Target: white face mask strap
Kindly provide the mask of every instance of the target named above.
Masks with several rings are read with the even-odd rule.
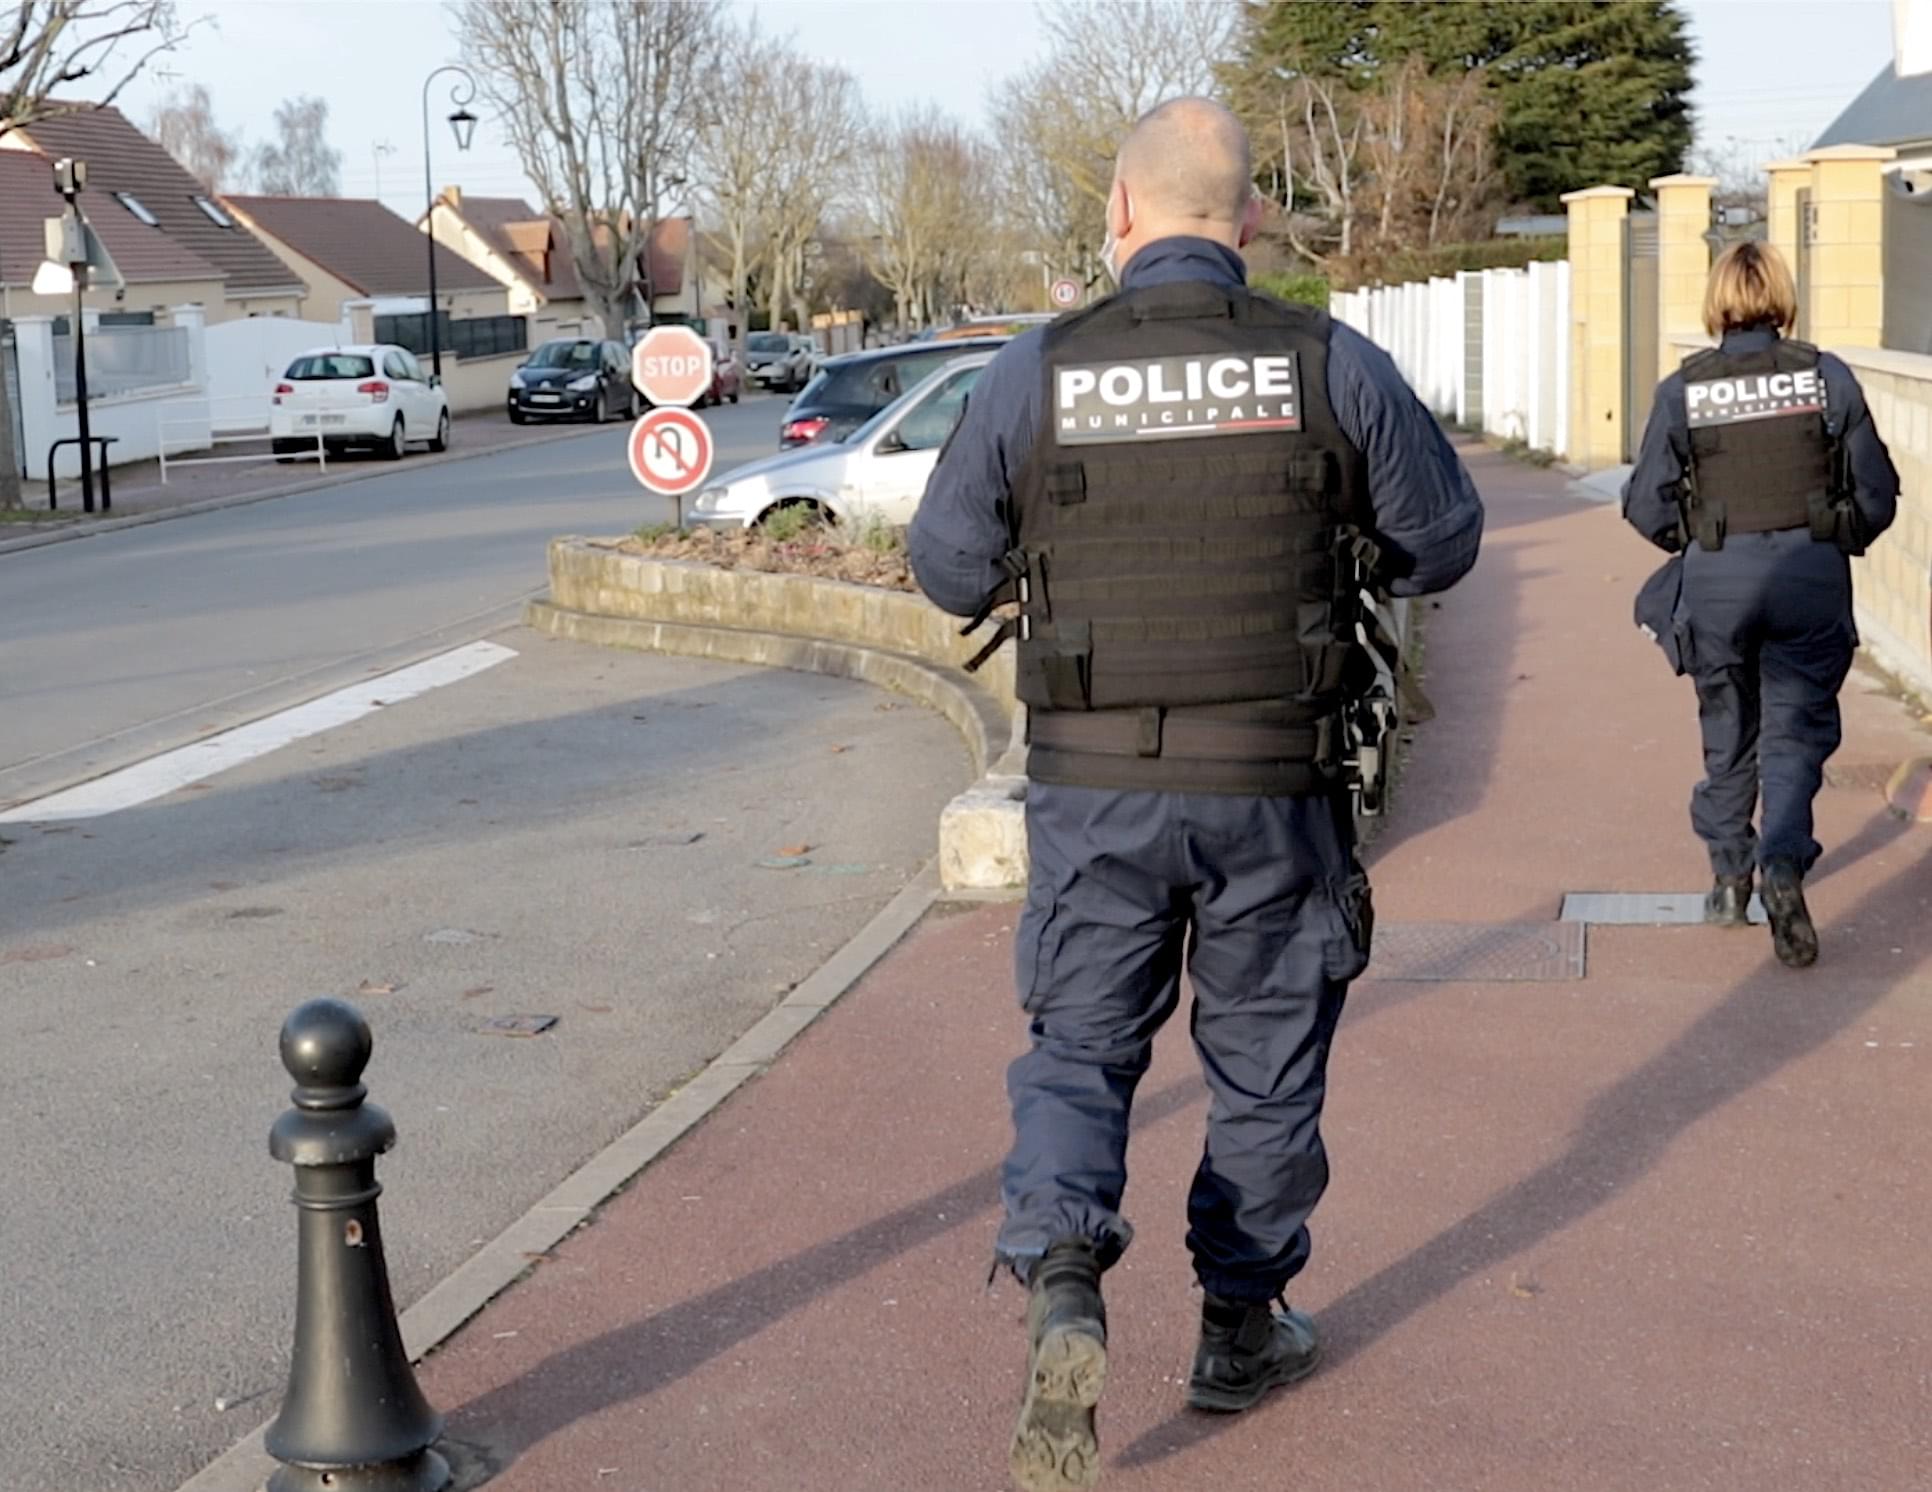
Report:
[[[1120,277],[1116,260],[1119,237],[1109,230],[1100,251],[1101,261],[1110,278],[1118,285]],[[1121,190],[1122,201],[1130,232],[1132,225],[1132,208],[1131,197],[1123,186]]]

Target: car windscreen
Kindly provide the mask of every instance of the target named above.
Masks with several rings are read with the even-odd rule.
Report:
[[[928,424],[932,415],[939,414],[943,428],[939,438],[922,443],[914,441],[911,448],[923,449],[937,446],[963,411],[963,400],[979,377],[984,364],[964,370],[958,377],[949,380],[940,390],[928,394],[921,408],[907,414],[901,422],[901,433],[911,441],[912,426]],[[857,443],[863,442],[889,421],[899,417],[904,405],[903,396],[875,414],[844,439]],[[941,358],[923,368],[918,376],[909,380],[909,387],[915,387],[939,365],[951,359]]]
[[[598,362],[598,344],[590,341],[551,341],[541,345],[529,360],[528,366],[547,369],[566,368],[595,368]]]
[[[329,380],[370,378],[375,372],[372,358],[366,355],[337,353],[326,353],[300,357],[293,361],[284,376],[291,380]]]
[[[747,340],[747,351],[755,353],[784,353],[790,351],[790,338],[781,334],[764,333],[751,335]]]
[[[944,363],[962,354],[954,347],[936,347],[930,350],[882,358],[865,359],[828,366],[798,399],[800,408],[815,404],[854,405],[874,410],[885,407]]]

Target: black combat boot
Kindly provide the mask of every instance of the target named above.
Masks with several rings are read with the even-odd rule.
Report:
[[[1304,1313],[1284,1307],[1278,1312],[1268,1304],[1228,1301],[1209,1293],[1204,1301],[1201,1337],[1188,1388],[1187,1401],[1194,1409],[1226,1413],[1249,1409],[1272,1388],[1293,1383],[1313,1372],[1321,1356],[1314,1321]]]
[[[1815,964],[1819,953],[1818,937],[1803,895],[1802,878],[1796,867],[1785,861],[1764,866],[1761,893],[1771,930],[1776,955],[1780,962],[1791,968],[1804,968]]]
[[[1704,921],[1710,925],[1729,927],[1743,927],[1748,925],[1748,907],[1753,888],[1752,876],[1747,874],[1740,877],[1718,876],[1705,900]]]
[[[1106,1375],[1106,1321],[1100,1289],[1101,1271],[1094,1246],[1084,1241],[1069,1241],[1052,1245],[1031,1274],[1028,1316],[1030,1343],[1027,1387],[1009,1458],[1015,1483],[1026,1492],[1063,1492],[1094,1487],[1101,1471],[1094,1416]]]

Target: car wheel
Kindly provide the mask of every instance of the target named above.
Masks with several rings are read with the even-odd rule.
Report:
[[[594,424],[601,425],[608,422],[609,413],[607,392],[601,387],[598,392],[596,402],[593,409],[591,419]]]
[[[509,421],[514,425],[524,425],[527,421],[527,415],[519,408],[512,406],[509,410]]]
[[[450,420],[447,408],[440,413],[436,436],[431,440],[429,448],[432,452],[444,452],[449,449],[450,439]]]
[[[387,460],[401,460],[406,452],[405,428],[403,418],[399,415],[394,423],[388,440],[382,449],[382,453]]]

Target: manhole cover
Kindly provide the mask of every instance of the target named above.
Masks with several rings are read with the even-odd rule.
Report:
[[[1898,763],[1868,762],[1867,763],[1827,764],[1824,770],[1824,779],[1827,786],[1834,789],[1849,790],[1885,791],[1898,767]]]
[[[1700,892],[1685,893],[1570,893],[1565,896],[1561,917],[1564,923],[1641,926],[1700,925],[1704,922],[1704,894]],[[1762,924],[1766,921],[1760,899],[1754,893],[1747,912],[1752,922]]]
[[[493,1019],[485,1023],[480,1029],[483,1034],[517,1037],[533,1037],[551,1029],[558,1022],[555,1015],[512,1015]]]
[[[1400,923],[1379,925],[1375,932],[1372,961],[1365,977],[1388,981],[1437,982],[1550,982],[1582,979],[1585,971],[1585,928],[1578,922],[1560,922],[1551,924]]]

